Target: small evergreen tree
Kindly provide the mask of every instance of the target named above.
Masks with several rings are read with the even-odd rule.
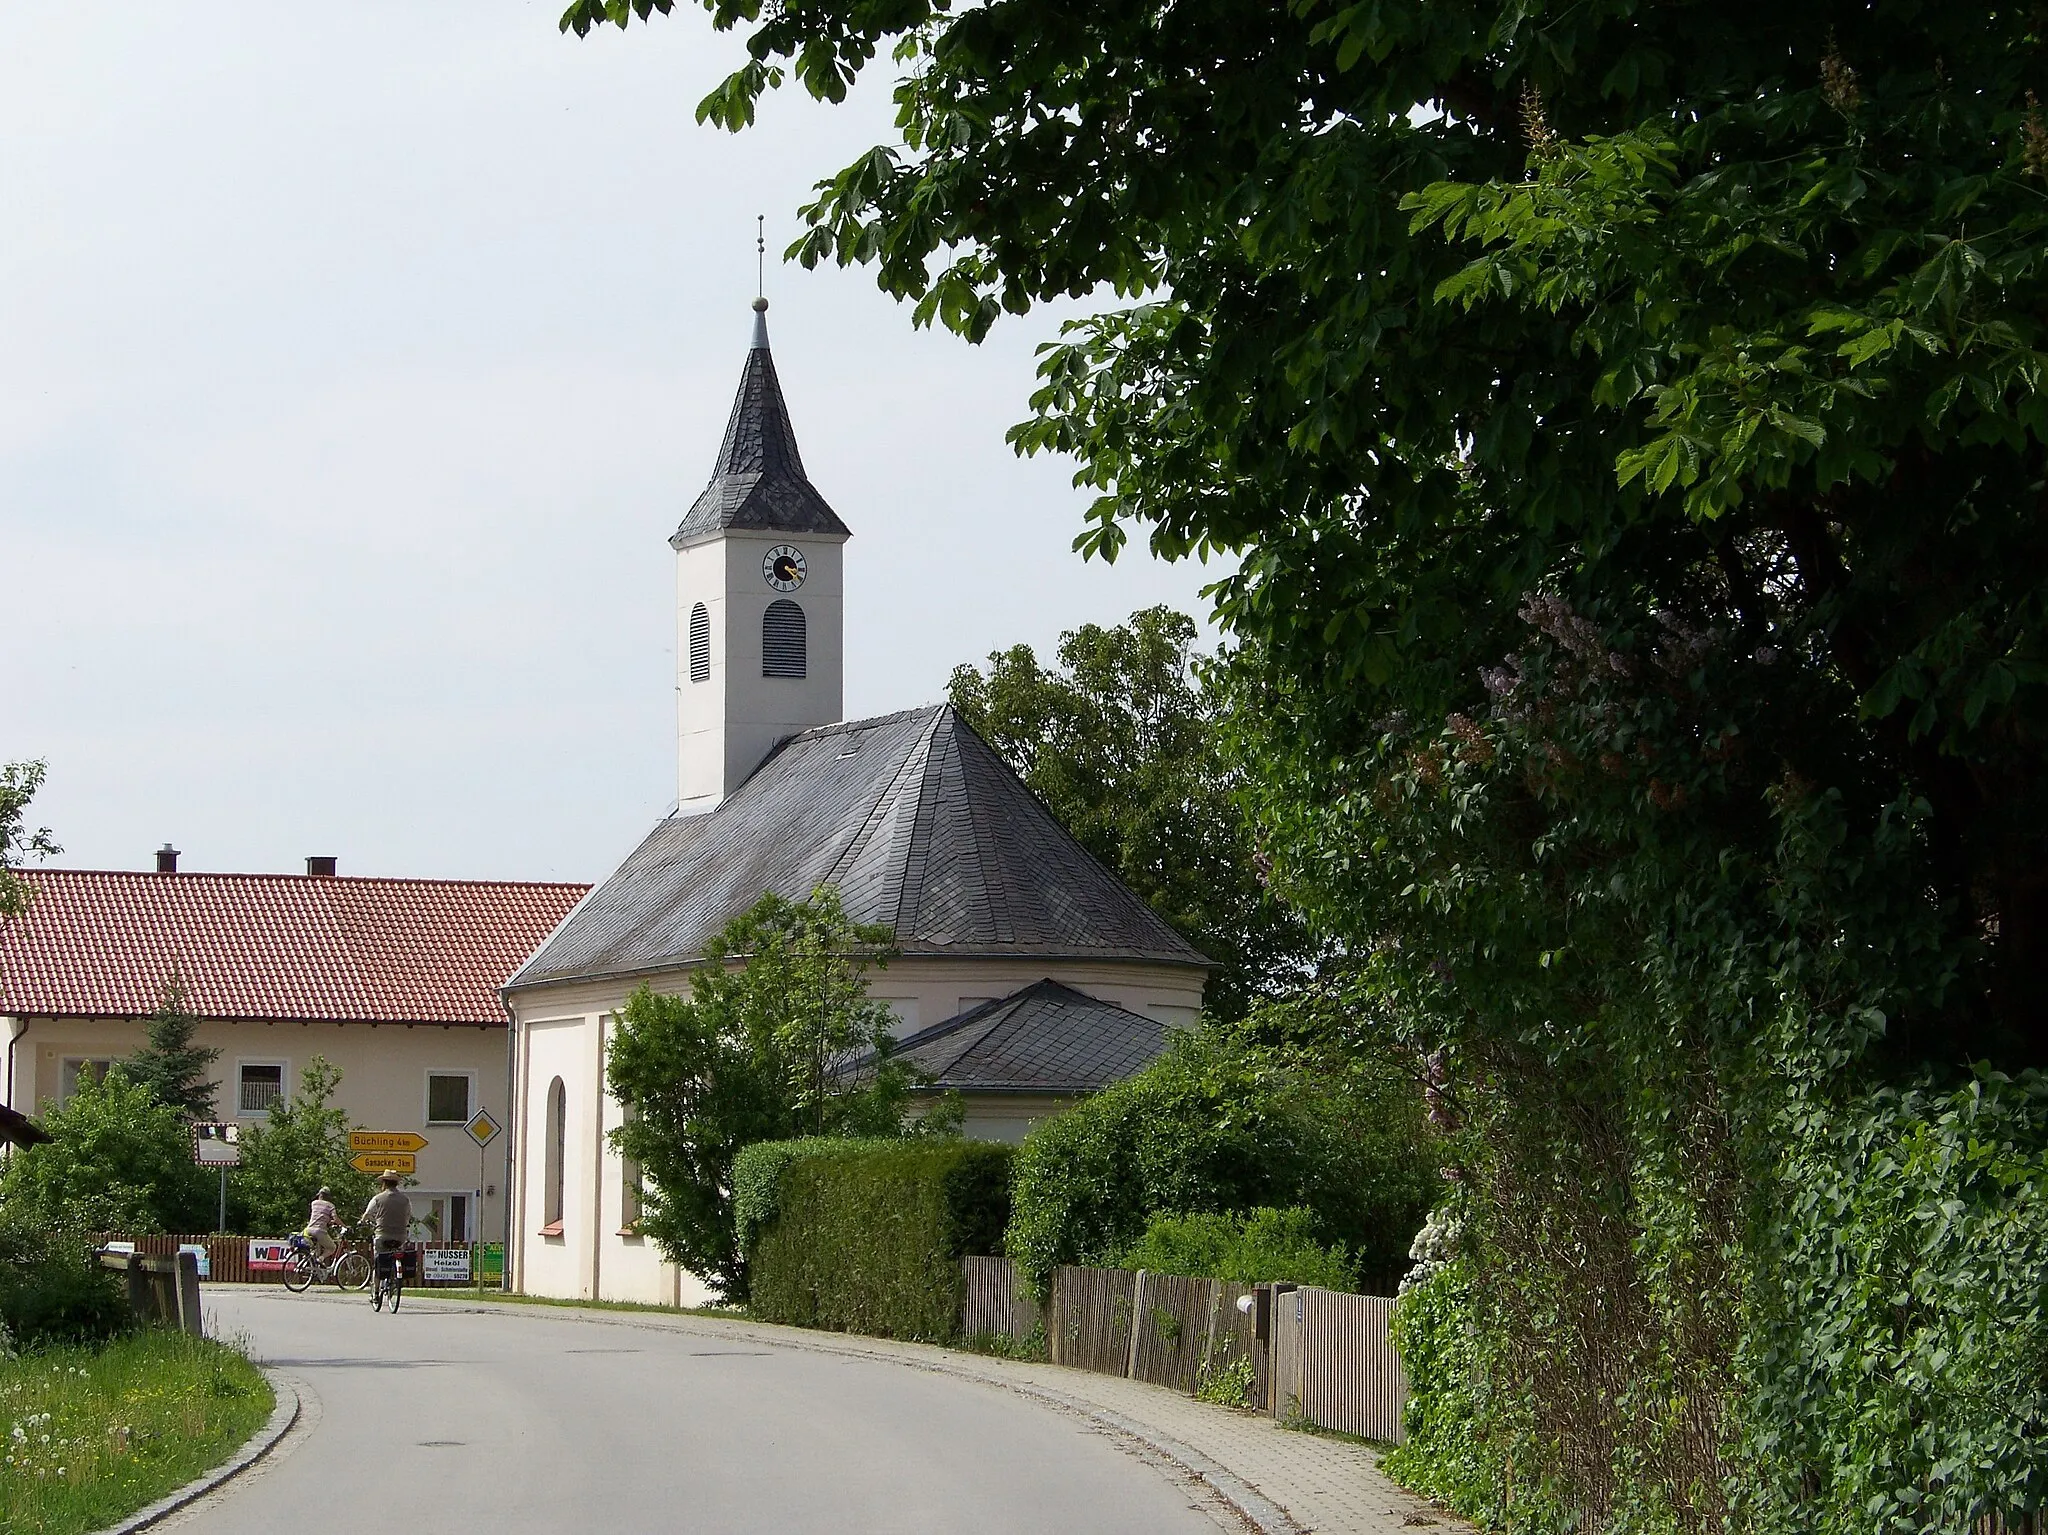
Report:
[[[214,1048],[202,1048],[193,1043],[199,1021],[190,1008],[182,977],[174,969],[163,985],[159,1004],[147,1021],[147,1044],[123,1062],[129,1080],[147,1088],[158,1101],[181,1112],[189,1120],[213,1119],[216,1088],[211,1069],[221,1052]]]
[[[302,1071],[299,1087],[292,1098],[272,1105],[267,1123],[245,1129],[241,1141],[241,1166],[232,1180],[240,1223],[255,1234],[274,1235],[299,1229],[305,1224],[312,1198],[324,1184],[345,1221],[354,1218],[374,1192],[375,1180],[349,1166],[349,1134],[353,1127],[347,1112],[331,1103],[343,1073],[317,1054]]]

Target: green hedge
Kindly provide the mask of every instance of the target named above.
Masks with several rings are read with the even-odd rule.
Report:
[[[999,1252],[1008,1216],[1012,1148],[986,1142],[779,1142],[748,1149],[735,1169],[735,1199],[746,1177],[752,1311],[763,1320],[909,1339],[946,1342],[957,1334],[961,1300],[961,1256]]]

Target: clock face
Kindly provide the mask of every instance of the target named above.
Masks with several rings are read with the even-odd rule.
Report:
[[[794,591],[802,585],[806,574],[806,562],[801,552],[793,546],[783,545],[770,549],[763,558],[763,578],[772,588],[784,592]]]

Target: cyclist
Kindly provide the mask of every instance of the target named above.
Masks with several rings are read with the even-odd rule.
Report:
[[[380,1272],[386,1272],[387,1263],[395,1264],[410,1228],[411,1216],[409,1201],[399,1187],[400,1173],[388,1170],[378,1175],[382,1189],[370,1199],[363,1212],[362,1223],[372,1232],[377,1265]]]
[[[331,1200],[331,1190],[323,1185],[311,1203],[309,1219],[303,1234],[312,1245],[317,1257],[323,1261],[331,1257],[338,1245],[333,1229],[339,1225],[338,1211]]]

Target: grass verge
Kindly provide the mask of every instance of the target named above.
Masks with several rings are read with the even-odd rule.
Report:
[[[50,1347],[0,1361],[0,1531],[8,1535],[80,1535],[101,1528],[175,1490],[222,1462],[265,1423],[274,1405],[270,1384],[242,1353],[219,1343],[152,1328],[101,1347]]]

